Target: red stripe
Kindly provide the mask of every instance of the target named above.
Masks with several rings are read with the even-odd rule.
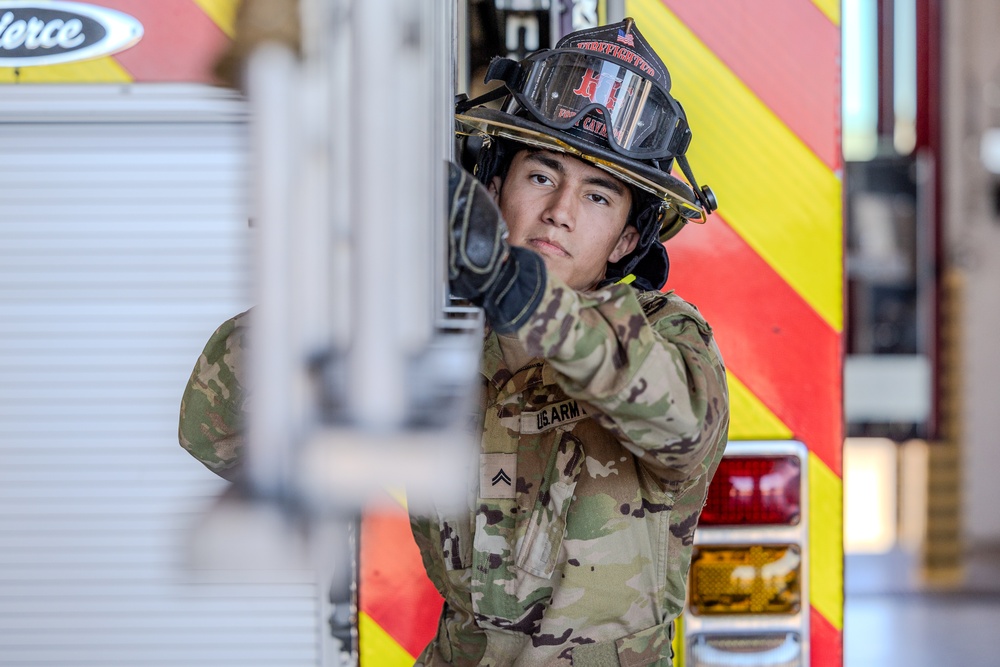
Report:
[[[412,656],[416,657],[436,634],[442,599],[426,575],[419,552],[411,534],[407,515],[403,511],[380,510],[366,512],[362,522],[360,544],[359,606]]]
[[[681,19],[716,56],[723,62],[831,169],[840,168],[840,72],[839,68],[840,30],[813,3],[805,0],[770,0],[766,3],[756,3],[743,0],[664,0],[664,4]],[[669,66],[670,53],[661,54]],[[711,81],[704,84],[711,89]]]
[[[191,0],[101,0],[101,4],[133,16],[143,24],[144,34],[138,45],[113,56],[138,82],[213,82],[212,69],[218,56],[229,40],[223,31]]]
[[[706,225],[691,225],[667,244],[671,259],[671,274],[667,286],[698,307],[712,326],[728,368],[837,475],[841,474],[841,338],[795,290],[778,275],[719,215],[715,213]]]
[[[810,650],[811,656],[810,667],[843,667],[843,660],[842,633],[835,628],[826,618],[813,607],[810,607]]]

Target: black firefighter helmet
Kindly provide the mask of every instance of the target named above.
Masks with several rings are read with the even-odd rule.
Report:
[[[473,100],[461,100],[455,109],[458,135],[476,137],[487,146],[470,160],[478,168],[489,162],[489,145],[493,137],[534,147],[560,151],[590,162],[639,190],[646,202],[629,220],[640,231],[640,240],[634,252],[608,269],[608,281],[633,280],[646,289],[660,289],[665,282],[669,263],[662,242],[674,236],[688,222],[702,222],[718,206],[710,187],[699,188],[685,156],[692,134],[682,107],[670,94],[670,76],[665,66],[629,17],[620,23],[576,32],[561,39],[554,48],[537,51],[518,61],[496,57],[489,66],[486,81],[501,80],[505,85]],[[688,184],[669,173],[676,160]],[[506,96],[500,111],[481,105]],[[489,174],[476,173],[488,181]]]

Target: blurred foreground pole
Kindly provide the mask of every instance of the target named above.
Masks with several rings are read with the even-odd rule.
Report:
[[[296,13],[297,29],[246,47],[244,77],[252,118],[254,218],[258,236],[256,255],[257,304],[252,322],[247,470],[251,498],[279,511],[290,529],[308,533],[315,566],[331,584],[322,612],[330,620],[333,648],[324,646],[324,665],[345,664],[343,649],[355,643],[357,613],[354,578],[357,518],[365,504],[391,490],[406,489],[410,507],[432,495],[438,504],[462,501],[473,445],[462,429],[473,408],[481,342],[481,323],[477,311],[449,308],[446,277],[446,160],[451,159],[455,63],[455,0],[302,0],[298,3],[246,0],[244,12],[260,11],[260,26],[275,25],[275,7]]]
[[[223,503],[205,519],[200,546],[225,564],[302,568],[304,556],[319,573],[325,591],[320,610],[331,629],[322,648],[324,666],[350,664],[358,659],[343,652],[355,643],[357,616],[355,580],[358,516],[368,503],[405,488],[410,509],[433,497],[435,504],[462,503],[476,448],[465,428],[476,405],[482,326],[480,311],[449,306],[446,275],[446,162],[453,152],[453,111],[456,68],[456,0],[243,0],[233,47],[218,67],[222,77],[242,80],[251,111],[253,220],[257,235],[255,263],[256,303],[251,324],[245,499]],[[254,555],[271,551],[278,555],[266,564]]]
[[[446,473],[471,449],[459,428],[471,408],[480,344],[475,317],[446,307],[445,162],[451,155],[455,65],[455,3],[436,0],[300,0],[300,45],[265,40],[252,49],[246,67],[246,86],[253,117],[255,224],[258,228],[257,303],[253,323],[252,398],[248,471],[253,492],[317,514],[353,512],[386,487],[441,492],[442,482],[462,476]]]

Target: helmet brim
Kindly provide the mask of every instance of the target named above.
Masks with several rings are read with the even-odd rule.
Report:
[[[659,240],[665,241],[677,234],[687,222],[705,223],[705,214],[691,187],[686,183],[666,172],[564,133],[554,136],[553,131],[540,123],[524,118],[486,107],[476,107],[455,115],[456,121],[471,130],[477,130],[488,135],[500,137],[535,147],[563,152],[587,161],[629,184],[654,194],[666,204],[660,225]]]

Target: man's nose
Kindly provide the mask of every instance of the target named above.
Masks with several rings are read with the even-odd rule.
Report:
[[[565,188],[557,188],[549,197],[546,203],[546,207],[543,213],[543,220],[547,223],[562,227],[570,231],[575,228],[576,206],[576,201],[571,192]]]

